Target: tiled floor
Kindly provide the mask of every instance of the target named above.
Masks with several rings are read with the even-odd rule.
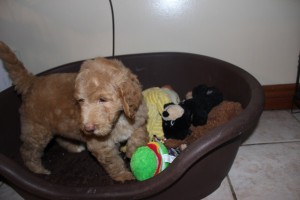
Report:
[[[204,200],[300,200],[300,113],[295,114],[291,114],[290,111],[282,110],[284,111],[264,111],[257,127],[253,134],[240,148],[232,168],[227,177],[222,183],[219,189],[209,196]],[[15,193],[10,187],[3,183],[0,184],[0,200],[18,200],[22,198]]]
[[[264,111],[260,119],[258,126],[252,135],[240,148],[236,158],[227,178],[223,182],[219,189],[204,200],[300,200],[300,113],[292,114],[288,111]]]

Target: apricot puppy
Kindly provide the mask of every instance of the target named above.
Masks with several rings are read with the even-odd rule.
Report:
[[[130,158],[137,147],[144,145],[148,142],[148,136],[145,126],[147,118],[147,108],[142,95],[141,86],[136,76],[118,60],[110,60],[103,58],[97,58],[85,61],[82,65],[79,73],[60,73],[43,76],[35,76],[28,72],[23,65],[12,52],[7,45],[0,41],[0,56],[18,93],[22,94],[22,104],[20,109],[21,125],[21,139],[23,143],[20,150],[23,159],[25,164],[32,172],[44,174],[50,174],[50,171],[43,167],[41,160],[44,150],[50,141],[56,136],[60,136],[57,140],[58,143],[72,152],[79,152],[85,149],[83,145],[79,145],[71,141],[76,140],[86,143],[87,148],[105,169],[112,179],[119,181],[124,181],[134,179],[132,173],[126,168],[123,160],[119,155],[119,143],[127,140],[126,155]]]

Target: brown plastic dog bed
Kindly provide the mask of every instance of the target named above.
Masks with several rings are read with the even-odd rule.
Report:
[[[143,54],[117,56],[124,64],[137,74],[144,88],[169,84],[182,97],[196,85],[203,84],[214,86],[221,90],[226,100],[240,102],[243,108],[243,112],[227,123],[216,128],[195,141],[184,151],[180,154],[168,168],[153,178],[141,182],[131,181],[123,184],[112,181],[91,155],[86,151],[79,154],[72,154],[59,147],[55,142],[51,143],[45,152],[43,160],[45,166],[53,172],[50,176],[38,175],[30,172],[24,166],[19,154],[20,140],[20,122],[18,110],[21,100],[12,87],[0,93],[0,178],[6,181],[22,196],[26,199],[47,199],[51,200],[68,199],[77,200],[92,199],[181,199],[198,200],[208,195],[218,188],[222,181],[229,172],[239,147],[243,140],[249,136],[255,127],[263,109],[264,98],[262,88],[256,79],[245,71],[229,63],[216,59],[199,55],[183,53],[152,53]],[[78,71],[82,61],[78,61],[49,70],[40,75],[64,72],[74,72]]]

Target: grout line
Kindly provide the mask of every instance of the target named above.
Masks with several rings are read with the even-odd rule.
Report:
[[[270,142],[266,142],[251,144],[243,144],[240,146],[247,146],[262,145],[267,145],[268,143],[268,145],[272,144],[270,145],[274,144],[278,144],[291,143],[296,143],[300,142],[300,140],[292,140],[288,141],[278,141]]]
[[[230,178],[228,174],[227,177],[227,181],[228,181],[232,196],[234,200],[238,200],[237,197],[236,193],[235,192]]]
[[[292,115],[293,118],[297,120],[296,121],[300,123],[300,109],[296,109],[296,111],[292,111],[292,109],[290,110],[285,110],[291,115]],[[299,118],[296,117],[296,115],[299,115]]]
[[[297,113],[291,113],[292,117],[293,115],[293,118],[297,119],[295,120],[300,123],[300,114],[298,113],[300,113],[300,112]],[[295,114],[299,115],[299,116],[299,117],[294,116],[297,115]]]

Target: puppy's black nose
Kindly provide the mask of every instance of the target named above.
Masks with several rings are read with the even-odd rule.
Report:
[[[170,114],[166,111],[165,111],[162,113],[163,117],[168,117],[169,115]]]

